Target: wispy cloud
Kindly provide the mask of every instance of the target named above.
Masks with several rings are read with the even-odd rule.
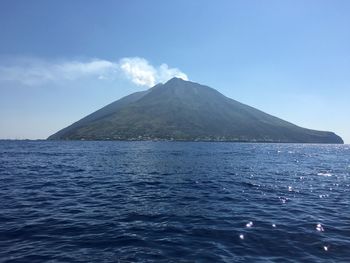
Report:
[[[56,62],[38,59],[23,59],[14,61],[6,65],[0,65],[0,82],[16,82],[28,86],[35,86],[42,85],[49,82],[66,81],[73,81],[78,79],[91,77],[102,80],[113,80],[124,77],[128,79],[137,85],[151,87],[160,82],[164,82],[174,77],[178,77],[187,80],[188,76],[177,68],[169,68],[167,64],[163,64],[157,67],[150,64],[146,59],[137,57],[127,57],[115,62],[106,60],[97,59],[93,59],[86,61],[73,60],[69,61],[62,61]]]
[[[18,82],[24,85],[31,86],[41,85],[48,82],[67,80],[74,80],[85,77],[99,77],[114,74],[118,69],[117,65],[109,61],[94,59],[86,62],[78,61],[51,62],[38,59],[24,59],[20,60],[17,60],[9,65],[0,65],[0,81],[5,81]]]

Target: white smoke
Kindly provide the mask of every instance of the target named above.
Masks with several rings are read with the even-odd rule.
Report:
[[[36,86],[51,82],[66,80],[71,81],[84,78],[95,78],[99,80],[116,80],[121,77],[125,77],[137,85],[151,87],[160,82],[164,82],[174,77],[178,77],[188,81],[188,76],[177,68],[169,68],[167,64],[162,64],[157,67],[150,64],[146,59],[138,57],[123,58],[116,62],[98,59],[91,59],[87,61],[72,60],[70,61],[50,61],[39,59],[24,59],[18,60],[6,65],[0,65],[0,82],[17,82],[26,86]]]
[[[121,59],[119,63],[121,68],[124,73],[131,81],[137,85],[141,85],[151,87],[160,82],[165,82],[170,79],[174,77],[181,78],[188,81],[188,76],[177,68],[169,68],[167,64],[162,64],[158,67],[152,66],[146,59],[137,57],[133,57],[131,58],[125,58]]]

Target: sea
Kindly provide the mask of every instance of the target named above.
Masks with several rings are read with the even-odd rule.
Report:
[[[350,262],[350,145],[278,144],[235,143],[219,142],[84,141],[0,141],[0,262],[328,262]]]

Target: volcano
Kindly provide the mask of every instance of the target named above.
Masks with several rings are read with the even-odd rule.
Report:
[[[177,78],[173,78],[164,84],[158,84],[148,90],[131,94],[104,107],[50,136],[48,140],[162,140],[195,141],[217,141],[298,143],[343,143],[342,139],[332,132],[320,131],[303,128],[227,97],[216,90],[207,86]]]

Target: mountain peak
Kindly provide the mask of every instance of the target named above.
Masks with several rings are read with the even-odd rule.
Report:
[[[149,89],[154,90],[155,90],[162,87],[174,87],[187,85],[185,83],[190,81],[185,80],[181,78],[175,77],[174,77],[163,83],[162,82],[158,83]]]
[[[183,78],[178,77],[174,77],[172,78],[166,82],[165,81],[164,85],[174,83],[180,84],[183,83],[190,82],[190,81],[182,79]]]
[[[168,79],[168,83],[170,81],[188,81],[183,79],[183,78],[178,77],[174,77],[169,80]]]

